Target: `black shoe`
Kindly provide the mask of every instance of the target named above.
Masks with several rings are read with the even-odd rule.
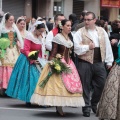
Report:
[[[60,112],[56,111],[56,114],[61,117],[65,117],[65,116],[64,112],[62,115]]]
[[[97,107],[96,106],[92,106],[92,110],[94,114],[95,113],[96,115]]]
[[[86,117],[90,117],[90,112],[83,112],[83,116]]]
[[[30,102],[26,102],[26,107],[31,107],[31,103]]]

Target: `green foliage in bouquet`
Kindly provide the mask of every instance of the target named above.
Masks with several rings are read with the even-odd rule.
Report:
[[[49,64],[51,68],[52,73],[58,74],[62,74],[63,72],[66,73],[66,74],[71,72],[71,69],[68,67],[62,62],[61,61],[59,58],[54,58]]]
[[[37,60],[39,53],[39,51],[32,51],[28,54],[28,58],[32,60]]]
[[[51,69],[50,70],[48,74],[45,78],[39,85],[41,88],[44,88],[50,77],[54,74],[60,74],[64,73],[67,74],[71,73],[71,71],[70,67],[69,67],[65,64],[62,62],[61,61],[62,56],[59,54],[57,54],[55,58],[53,60],[48,63]]]
[[[0,38],[0,58],[4,58],[4,56],[6,52],[6,48],[9,47],[10,44],[10,40],[7,38]]]

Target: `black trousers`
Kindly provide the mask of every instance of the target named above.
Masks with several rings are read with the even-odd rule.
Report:
[[[83,97],[85,101],[85,108],[93,106],[97,106],[98,103],[100,99],[104,86],[107,74],[105,67],[105,64],[101,62],[90,64],[92,63],[81,61],[83,62],[79,61],[78,63],[78,67],[77,67],[79,75],[80,75],[81,80],[83,88]]]

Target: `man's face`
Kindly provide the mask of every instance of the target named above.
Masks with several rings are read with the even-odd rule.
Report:
[[[55,23],[57,27],[60,20],[61,21],[65,19],[65,17],[63,16],[58,16],[57,21],[56,19]]]
[[[89,27],[89,29],[93,27],[95,25],[96,19],[92,17],[94,16],[91,14],[88,15],[84,17],[85,26],[88,30]]]
[[[120,21],[118,21],[117,24],[118,24],[118,28],[120,28]]]

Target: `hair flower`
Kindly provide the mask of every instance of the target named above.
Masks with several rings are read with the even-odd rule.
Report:
[[[59,28],[62,29],[62,24],[60,20],[58,23]]]

